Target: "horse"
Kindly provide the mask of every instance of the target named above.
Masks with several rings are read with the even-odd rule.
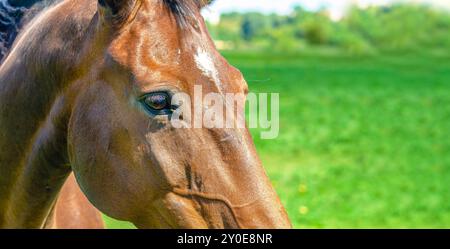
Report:
[[[55,0],[40,2],[41,6],[31,18],[26,10],[23,15],[28,21],[22,25],[7,51],[0,67],[0,228],[102,228],[101,212],[118,220],[128,221],[141,228],[292,228],[289,218],[266,173],[258,156],[251,136],[247,128],[213,128],[199,127],[175,128],[170,121],[174,110],[181,107],[170,104],[175,93],[182,93],[193,98],[195,85],[200,85],[205,93],[214,93],[224,97],[226,93],[248,94],[248,86],[241,72],[229,64],[216,48],[200,13],[210,2],[201,0]],[[25,4],[27,8],[40,1],[25,1],[9,0],[11,6]],[[193,109],[198,107],[184,103],[184,108]],[[199,108],[208,108],[206,103]]]

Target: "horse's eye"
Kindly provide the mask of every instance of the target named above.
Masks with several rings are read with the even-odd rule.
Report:
[[[171,100],[169,94],[163,92],[160,92],[156,93],[152,93],[147,95],[143,97],[142,101],[146,108],[154,114],[167,114],[171,112]]]

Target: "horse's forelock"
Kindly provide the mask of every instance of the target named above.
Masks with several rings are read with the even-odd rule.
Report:
[[[199,9],[209,3],[213,1],[211,0],[162,0],[167,9],[173,14],[179,25],[183,27],[189,24],[188,19],[195,16],[195,11]]]

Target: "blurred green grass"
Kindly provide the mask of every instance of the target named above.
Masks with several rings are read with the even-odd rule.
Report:
[[[243,72],[253,92],[280,92],[280,137],[275,140],[260,140],[258,130],[252,130],[258,151],[271,178],[296,228],[450,228],[450,59],[441,55],[380,55],[369,57],[356,57],[326,53],[293,54],[225,52],[225,57]],[[109,219],[105,220],[109,228],[128,228],[133,226]]]

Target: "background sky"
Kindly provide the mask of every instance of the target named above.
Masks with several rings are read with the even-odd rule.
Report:
[[[408,2],[425,3],[430,4],[439,8],[450,9],[450,0],[313,0],[315,1],[309,0],[216,0],[211,6],[204,10],[204,15],[210,22],[217,22],[221,13],[233,11],[257,11],[267,13],[275,12],[276,13],[285,14],[289,13],[293,6],[299,5],[309,10],[316,10],[320,8],[325,8],[329,9],[332,17],[338,20],[344,14],[347,7],[353,3],[361,6],[376,5],[383,5],[390,4],[394,2]]]

